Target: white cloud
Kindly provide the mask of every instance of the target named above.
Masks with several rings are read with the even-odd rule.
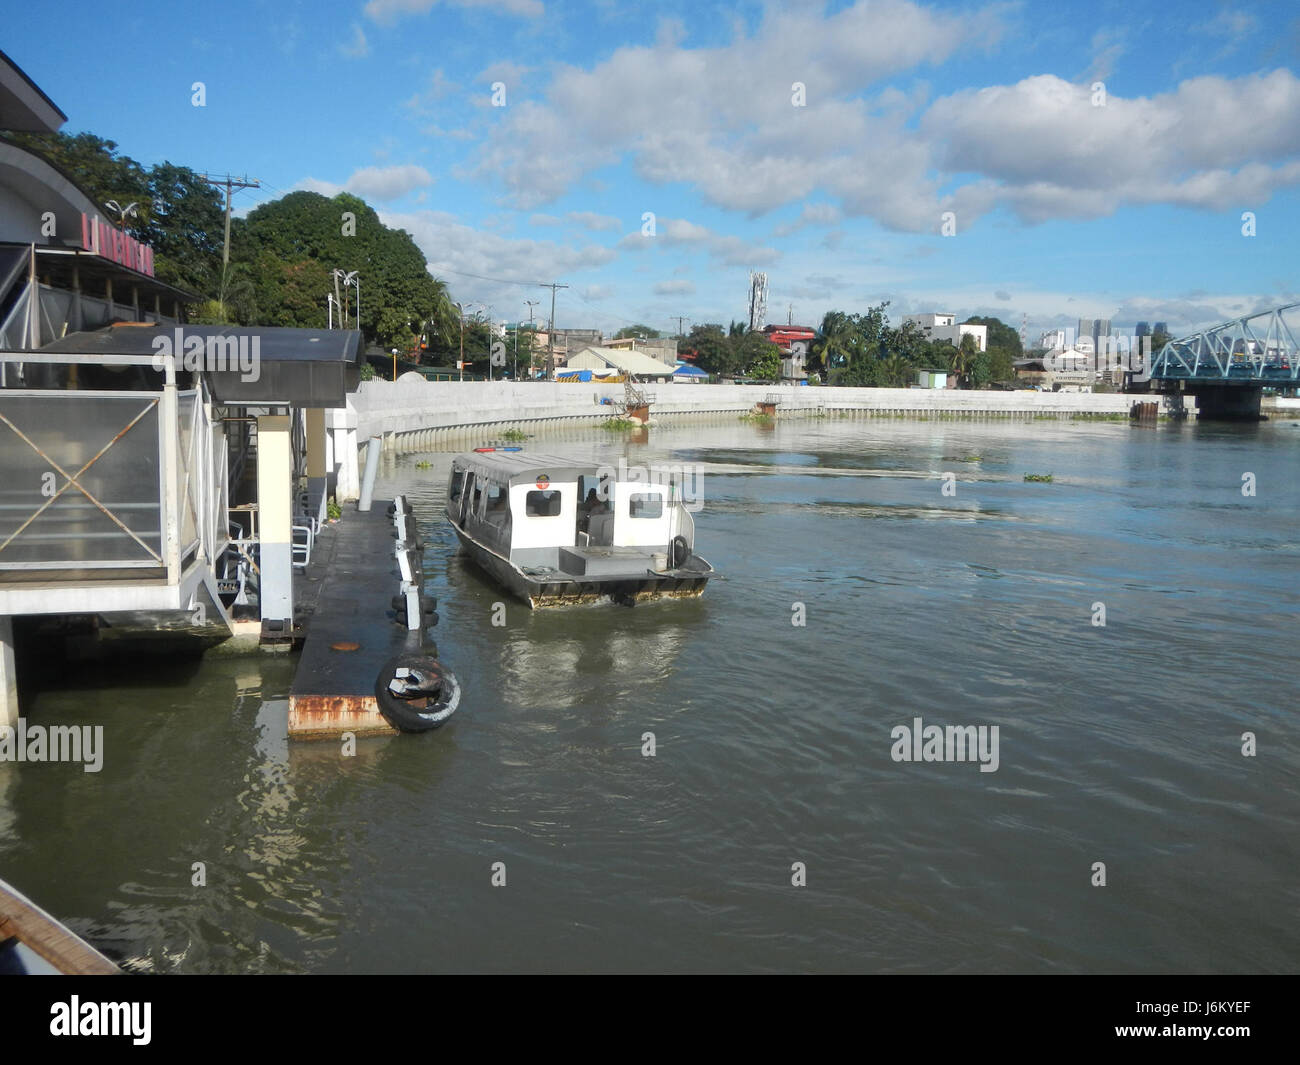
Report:
[[[383,25],[392,25],[405,16],[416,16],[428,14],[439,0],[368,0],[363,9],[366,16]],[[452,0],[458,7],[498,9],[503,12],[529,17],[538,17],[544,13],[544,5],[538,0]]]
[[[643,236],[640,230],[626,235],[617,243],[620,249],[631,251],[653,250],[658,247],[695,249],[707,253],[725,266],[760,266],[770,264],[780,258],[780,252],[773,248],[752,243],[733,235],[720,234],[704,226],[682,219],[659,217],[656,221],[656,236]]]
[[[830,226],[842,220],[842,213],[835,205],[826,203],[811,203],[804,206],[798,218],[791,222],[777,226],[772,233],[777,237],[787,237],[804,228],[811,225]]]
[[[363,58],[369,55],[369,45],[360,24],[352,23],[353,36],[351,43],[338,45],[340,53],[349,58]]]
[[[915,206],[900,210],[907,199],[933,199],[934,180],[926,178],[927,153],[899,151],[909,138],[897,90],[883,93],[875,110],[860,97],[892,74],[984,49],[1001,33],[1001,4],[969,12],[933,11],[907,0],[860,1],[829,16],[812,4],[784,11],[770,6],[752,35],[740,29],[731,44],[708,48],[682,48],[670,32],[653,45],[623,47],[588,69],[562,64],[541,99],[526,101],[494,129],[480,157],[480,174],[500,181],[511,201],[528,209],[551,201],[596,170],[628,156],[641,177],[656,183],[690,182],[715,205],[758,213],[805,198],[825,177],[820,164],[844,159],[829,183],[863,204],[877,199],[910,219],[921,213]],[[806,83],[807,107],[793,107],[791,85],[795,80]]]
[[[617,217],[586,211],[570,211],[566,216],[568,221],[585,229],[593,231],[606,231],[617,230],[623,224]]]
[[[525,299],[536,298],[537,291],[543,291],[547,307],[538,309],[540,314],[549,309],[549,296],[536,285],[544,281],[565,279],[606,265],[616,257],[616,251],[597,245],[574,247],[553,241],[509,237],[468,225],[446,212],[428,210],[416,212],[379,214],[384,224],[408,231],[427,258],[431,273],[446,281],[455,298],[492,304],[498,314],[515,315],[506,308],[523,308]],[[558,301],[563,304],[564,294],[561,290]]]
[[[957,212],[960,230],[1001,205],[1028,221],[1106,216],[1126,204],[1164,203],[1207,209],[1264,202],[1277,189],[1300,182],[1300,80],[1287,69],[1233,78],[1198,76],[1161,95],[1125,98],[1110,92],[1105,107],[1093,107],[1089,87],[1049,75],[958,92],[927,104],[923,85],[904,92],[882,84],[890,76],[977,53],[998,40],[1010,9],[1002,4],[938,11],[904,0],[859,1],[831,14],[818,4],[766,8],[756,29],[739,28],[730,44],[692,48],[666,29],[655,44],[622,47],[588,67],[560,64],[541,96],[513,106],[483,142],[474,174],[498,184],[508,201],[526,210],[541,207],[625,159],[639,177],[653,184],[687,183],[712,205],[753,215],[812,200],[823,214],[778,225],[773,235],[788,236],[804,225],[834,225],[841,215],[871,217],[891,230],[937,232],[942,211]],[[1126,46],[1122,34],[1101,30],[1092,37],[1093,76],[1106,75]],[[806,86],[806,106],[792,106],[791,82]]]
[[[963,91],[935,102],[922,119],[921,132],[941,146],[938,160],[947,172],[974,172],[984,176],[967,190],[974,195],[976,209],[1001,199],[1030,222],[1059,217],[1089,218],[1109,214],[1125,203],[1167,203],[1211,209],[1263,202],[1278,188],[1300,182],[1300,101],[1300,79],[1287,70],[1230,79],[1210,75],[1182,82],[1175,91],[1148,98],[1125,99],[1110,94],[1104,107],[1092,107],[1089,90],[1049,75],[1034,76],[1013,85]]]
[[[1245,10],[1224,8],[1212,18],[1193,27],[1199,32],[1218,37],[1226,37],[1230,39],[1226,44],[1235,45],[1241,39],[1254,33],[1259,27],[1259,18],[1254,14]]]
[[[694,283],[688,280],[675,280],[657,283],[652,288],[655,295],[664,296],[671,296],[692,295],[696,292]]]
[[[351,193],[364,199],[385,202],[401,198],[414,190],[431,186],[435,180],[426,169],[417,165],[399,165],[390,167],[368,167],[357,170],[341,185],[309,177],[298,183],[296,188],[317,192],[332,197],[343,191]]]

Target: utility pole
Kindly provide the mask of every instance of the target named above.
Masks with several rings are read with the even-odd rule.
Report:
[[[528,304],[528,323],[529,327],[528,350],[528,377],[531,381],[533,377],[533,339],[538,334],[532,329],[533,321],[533,308],[537,306],[539,300],[533,299],[525,299],[524,303]],[[519,376],[516,370],[515,377]]]
[[[457,306],[460,317],[460,357],[458,362],[458,366],[460,374],[460,380],[463,381],[464,345],[464,309],[459,301],[454,304]]]
[[[538,286],[551,288],[551,313],[548,334],[547,376],[551,377],[554,373],[554,343],[555,321],[555,307],[556,289],[561,288],[568,288],[568,285],[553,283],[543,283]]]
[[[672,316],[679,322],[678,336],[680,337],[684,335],[683,325],[684,321],[689,320],[684,316]]]
[[[210,177],[205,173],[202,178],[205,182],[219,186],[224,186],[226,190],[225,205],[225,231],[223,253],[223,283],[226,269],[229,261],[232,196],[234,189],[260,188],[260,180],[249,181],[245,175],[242,179],[235,179],[228,174],[221,179]]]
[[[530,355],[529,359],[530,379],[532,379],[532,360],[533,362],[532,340],[535,335],[531,329],[534,319],[534,313],[533,309],[539,304],[540,301],[530,300],[523,301],[529,306],[530,310],[529,322],[530,326]]]

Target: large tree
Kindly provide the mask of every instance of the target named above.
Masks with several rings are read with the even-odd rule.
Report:
[[[310,261],[315,267],[299,271],[299,279],[310,278],[313,284],[328,278],[316,291],[310,312],[284,290],[285,277],[269,279],[268,284],[280,287],[278,304],[275,291],[266,293],[262,313],[295,320],[292,324],[308,324],[301,319],[324,320],[327,294],[334,291],[332,270],[356,271],[360,284],[360,327],[366,339],[386,349],[411,350],[431,320],[446,340],[453,320],[459,341],[459,322],[449,310],[446,289],[429,274],[423,254],[408,233],[383,226],[374,210],[359,198],[343,193],[331,198],[301,190],[260,206],[250,213],[240,231],[241,254],[260,263],[276,261],[288,267]],[[356,316],[358,289],[349,287],[340,291],[347,315]]]
[[[633,324],[619,329],[612,338],[616,340],[636,338],[657,339],[661,337],[660,331],[641,324]]]

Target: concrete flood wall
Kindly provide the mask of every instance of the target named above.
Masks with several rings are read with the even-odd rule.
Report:
[[[424,450],[467,440],[483,442],[486,432],[517,426],[530,429],[548,424],[578,427],[598,424],[615,415],[614,405],[623,399],[623,386],[549,382],[429,382],[412,374],[395,382],[368,380],[350,400],[357,411],[359,443],[373,436],[383,437],[385,449],[401,452]],[[771,396],[778,397],[777,418],[828,415],[959,418],[1068,418],[1074,416],[1127,416],[1134,402],[1145,397],[1113,394],[768,386],[667,384],[647,386],[652,395],[651,418],[658,420],[737,418]]]

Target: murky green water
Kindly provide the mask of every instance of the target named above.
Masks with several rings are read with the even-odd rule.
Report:
[[[531,613],[486,583],[459,554],[440,513],[448,454],[385,459],[382,489],[408,493],[424,519],[427,576],[441,601],[440,651],[466,685],[461,712],[437,734],[365,741],[350,760],[333,743],[288,746],[282,733],[291,662],[221,658],[159,674],[156,664],[71,669],[34,698],[28,720],[105,725],[106,762],[98,775],[67,765],[0,765],[0,873],[132,969],[148,971],[399,971],[451,970],[1294,971],[1300,940],[1300,766],[1294,648],[1300,592],[1300,427],[1146,429],[1114,424],[828,421],[655,429],[644,446],[596,433],[541,438],[540,448],[610,461],[703,463],[705,507],[697,516],[699,549],[724,574],[698,602]],[[890,730],[919,716],[926,724],[999,726],[1001,765],[893,762]],[[490,624],[495,602],[507,601],[507,625]],[[1256,734],[1258,755],[1242,757],[1243,732]],[[206,862],[207,886],[191,886],[195,861]],[[792,863],[805,863],[807,886],[792,887]],[[1092,887],[1093,863],[1105,862],[1107,886]],[[956,474],[956,495],[943,496],[941,473]],[[1255,474],[1256,495],[1242,496],[1242,473]],[[505,863],[506,886],[491,885],[495,862]],[[1024,473],[1050,473],[1053,483],[1024,483]]]

